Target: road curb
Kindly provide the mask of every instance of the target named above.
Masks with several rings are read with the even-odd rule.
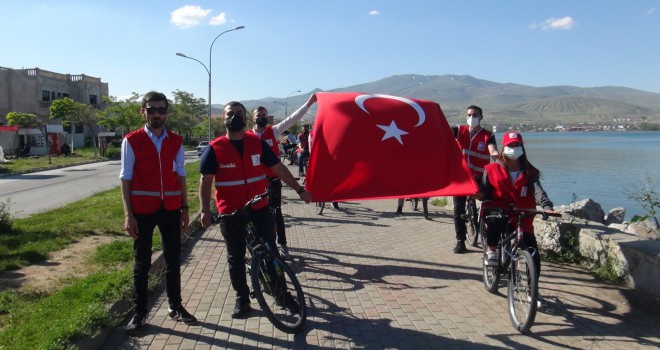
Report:
[[[131,311],[133,307],[132,296],[132,289],[124,298],[108,306],[108,313],[112,316],[120,316],[121,321],[115,326],[102,329],[99,334],[90,338],[86,338],[76,341],[74,345],[80,350],[95,350],[100,348],[115,331],[123,327],[129,321],[132,316]],[[191,223],[182,236],[182,252],[188,241],[195,243],[195,240],[189,240],[196,234],[204,231],[200,223],[201,212],[199,212],[191,219]],[[165,269],[165,263],[162,249],[152,255],[152,266],[149,274],[152,276],[162,275]],[[161,279],[155,289],[159,289],[165,280]],[[150,304],[156,300],[150,296]]]

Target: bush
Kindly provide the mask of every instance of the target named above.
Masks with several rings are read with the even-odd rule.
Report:
[[[12,228],[13,220],[11,217],[10,208],[11,206],[9,198],[4,202],[0,202],[0,232],[7,233],[11,232]]]
[[[111,159],[120,159],[121,157],[121,148],[109,147],[106,149],[105,156],[106,158]]]

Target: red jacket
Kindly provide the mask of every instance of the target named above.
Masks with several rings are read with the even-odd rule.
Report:
[[[490,198],[493,202],[483,202],[481,206],[485,207],[501,205],[509,206],[513,205],[516,209],[536,209],[536,201],[533,187],[529,187],[530,180],[534,175],[538,175],[535,169],[530,171],[524,170],[519,176],[513,184],[507,171],[500,163],[493,163],[486,166],[485,170],[487,175],[488,182],[492,187]],[[523,224],[523,229],[525,233],[534,233],[533,222],[533,217],[525,217]],[[518,218],[515,214],[509,217],[513,225],[517,225]]]
[[[478,131],[474,137],[471,137],[468,126],[462,125],[458,127],[458,133],[456,139],[465,159],[472,172],[473,176],[480,176],[483,174],[485,166],[489,164],[491,158],[487,143],[492,134],[491,132],[483,128]]]
[[[255,196],[264,192],[268,186],[266,167],[261,163],[262,151],[262,142],[255,134],[245,133],[243,140],[243,153],[242,158],[235,147],[226,136],[220,137],[210,143],[215,153],[217,164],[215,179],[215,203],[220,214],[228,214],[242,207]],[[253,209],[259,209],[264,207],[268,204],[267,197],[254,204]]]
[[[179,182],[179,178],[174,165],[174,161],[183,141],[179,135],[169,132],[163,141],[160,155],[146,131],[142,128],[126,135],[127,142],[130,144],[135,156],[135,162],[131,184],[131,205],[135,214],[150,214],[159,210],[162,202],[166,210],[176,210],[180,208],[182,191]]]
[[[270,147],[278,159],[280,158],[280,154],[279,143],[275,136],[272,126],[268,125],[262,134],[260,138],[266,142]],[[270,168],[266,168],[267,175],[271,178],[277,178],[277,176]],[[245,133],[249,133],[257,135],[254,129],[250,129]]]

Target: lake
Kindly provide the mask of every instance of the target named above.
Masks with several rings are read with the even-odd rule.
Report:
[[[616,207],[626,207],[626,221],[636,214],[646,214],[643,208],[634,200],[629,198],[631,192],[646,185],[648,175],[651,180],[657,193],[660,180],[660,132],[574,132],[552,133],[522,133],[529,161],[542,172],[542,185],[557,208],[563,204],[569,204],[575,200],[590,198],[601,205],[605,213]],[[499,131],[496,135],[499,150],[503,133]]]

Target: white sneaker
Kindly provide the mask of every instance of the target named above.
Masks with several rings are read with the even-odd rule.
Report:
[[[488,251],[484,260],[484,264],[487,266],[497,266],[498,264],[498,262],[497,253],[493,251]]]
[[[537,300],[537,308],[547,308],[547,304],[546,300],[540,297],[538,297]]]

